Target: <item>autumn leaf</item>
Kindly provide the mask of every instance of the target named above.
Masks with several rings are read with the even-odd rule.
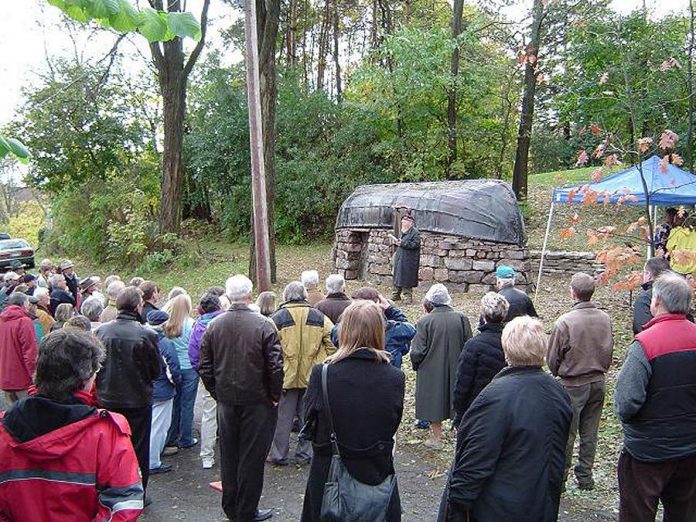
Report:
[[[584,194],[582,204],[585,206],[597,205],[598,199],[599,193],[595,191],[589,190]]]
[[[669,155],[666,155],[660,160],[659,165],[660,171],[665,174],[669,173],[668,172],[669,159]]]
[[[590,127],[591,133],[596,136],[602,135],[601,134],[602,130],[600,126],[597,124],[592,123]]]
[[[678,134],[668,129],[661,134],[659,143],[659,147],[664,150],[670,150],[674,148],[679,138]]]
[[[679,218],[684,218],[687,213],[686,209],[682,204],[678,209],[678,210],[677,214]]]
[[[682,166],[684,163],[683,159],[679,154],[673,153],[671,155],[671,163],[678,166]]]
[[[638,202],[638,198],[637,196],[632,194],[627,194],[629,195],[624,196],[624,201],[633,202]]]
[[[580,222],[582,220],[576,211],[573,215],[568,217],[568,222],[572,224],[576,224]]]
[[[577,167],[585,165],[589,160],[589,156],[585,150],[578,151],[578,153],[577,160],[575,166]]]
[[[598,237],[595,233],[589,230],[587,232],[588,239],[587,244],[589,246],[593,246],[599,242],[599,238]]]
[[[610,168],[614,166],[618,165],[621,163],[618,158],[618,154],[611,154],[604,159],[604,164],[605,166]]]
[[[571,237],[576,234],[576,229],[573,227],[569,227],[561,230],[559,235],[561,240],[565,240],[570,238]]]
[[[637,143],[638,143],[638,147],[640,152],[643,153],[647,152],[650,146],[653,143],[653,139],[650,137],[643,137],[645,138],[640,138]]]
[[[604,72],[600,77],[598,84],[603,85],[601,84],[605,84],[608,81],[609,77],[609,76],[608,72]]]
[[[665,60],[660,64],[659,69],[661,72],[665,72],[673,68],[681,68],[681,66],[677,60],[673,57],[669,57],[671,58]]]
[[[603,174],[603,169],[600,167],[593,171],[591,177],[593,181],[593,182],[597,183],[602,180]]]
[[[537,58],[535,55],[531,54],[529,55],[528,56],[528,62],[532,65],[533,65],[537,62]]]

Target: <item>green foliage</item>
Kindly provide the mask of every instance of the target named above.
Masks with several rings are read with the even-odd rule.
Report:
[[[21,142],[14,138],[8,138],[0,134],[0,159],[10,156],[16,158],[23,163],[28,163],[30,157],[30,153],[27,149]]]
[[[127,0],[47,0],[48,3],[58,8],[75,21],[85,23],[94,20],[104,28],[111,29],[121,33],[138,32],[144,36],[149,42],[168,41],[176,37],[200,40],[201,36],[201,26],[191,13],[185,12],[168,13],[147,7],[138,10]]]
[[[8,224],[2,226],[3,231],[7,232],[13,237],[22,238],[26,240],[36,249],[39,245],[39,232],[45,225],[45,213],[41,206],[35,201],[27,201],[20,203],[18,212],[9,218]]]

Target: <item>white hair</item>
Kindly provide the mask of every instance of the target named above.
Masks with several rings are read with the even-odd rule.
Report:
[[[49,279],[49,283],[51,287],[55,287],[62,281],[60,280],[65,281],[65,277],[61,274],[52,274]]]
[[[319,281],[319,276],[318,271],[314,270],[307,270],[302,272],[301,277],[301,281],[304,286],[311,285],[317,285]]]
[[[432,285],[426,294],[425,300],[435,305],[449,305],[451,302],[451,298],[447,289],[443,283],[437,283]]]
[[[253,283],[249,278],[242,274],[238,274],[228,278],[225,285],[226,287],[226,293],[231,303],[240,302],[244,301],[247,296],[253,291]]]
[[[344,277],[338,274],[330,274],[326,279],[325,284],[327,293],[332,294],[342,292],[345,290],[345,281]]]
[[[302,282],[298,281],[293,281],[286,286],[283,292],[283,301],[285,302],[305,300],[307,297],[307,292]]]
[[[37,298],[39,298],[46,297],[50,295],[48,289],[49,288],[41,287],[36,287],[34,291],[33,296]]]
[[[120,280],[116,280],[112,282],[107,286],[107,295],[110,300],[116,300],[121,291],[125,288],[125,283]]]

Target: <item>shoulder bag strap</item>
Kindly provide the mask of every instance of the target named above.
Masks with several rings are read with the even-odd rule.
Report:
[[[327,381],[328,368],[329,364],[324,364],[322,368],[322,383],[323,401],[326,411],[329,423],[330,435],[332,450],[332,454],[339,455],[337,439],[331,410],[329,401]]]

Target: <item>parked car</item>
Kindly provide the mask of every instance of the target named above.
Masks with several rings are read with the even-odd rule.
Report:
[[[0,232],[0,240],[4,240],[11,239],[11,235],[5,232]]]
[[[23,239],[6,239],[4,240],[0,240],[0,268],[10,268],[12,261],[18,261],[26,265],[27,268],[35,268],[34,251],[27,241]]]

